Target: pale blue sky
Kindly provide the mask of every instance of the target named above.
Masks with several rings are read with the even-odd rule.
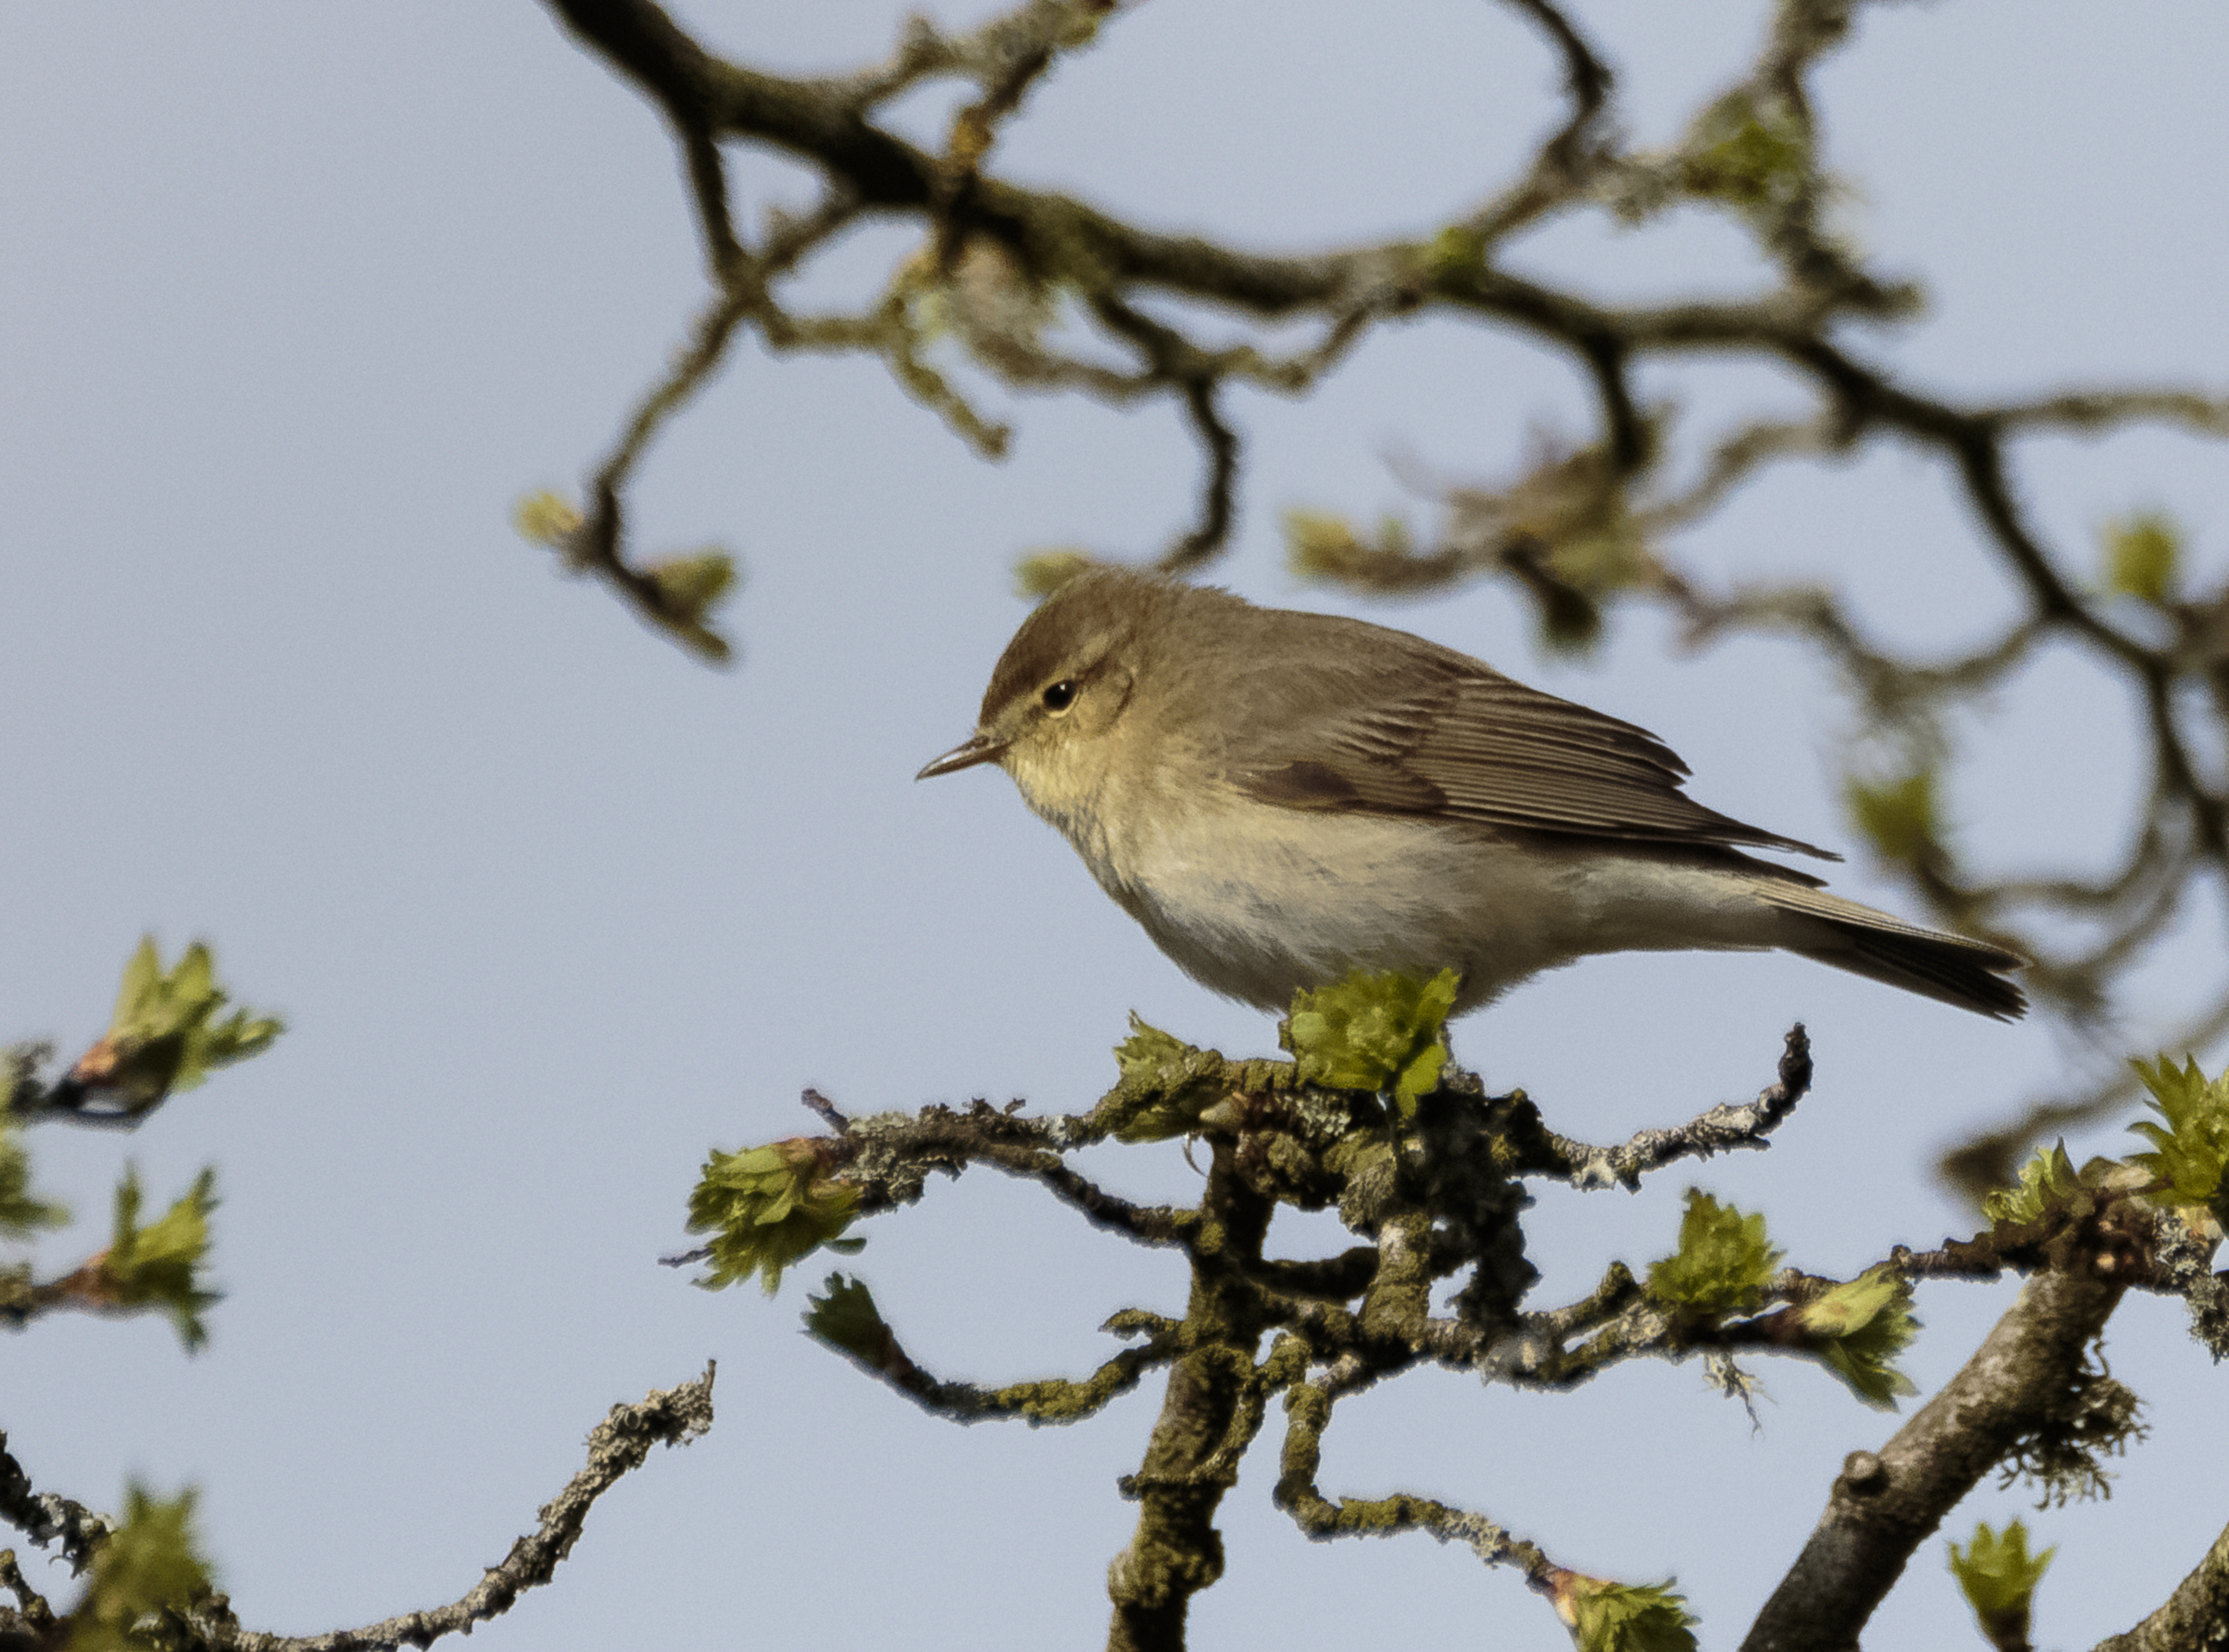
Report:
[[[773,1303],[660,1270],[703,1153],[818,1128],[793,1098],[809,1083],[857,1112],[981,1095],[1070,1110],[1105,1088],[1127,1011],[1234,1053],[1272,1047],[1267,1019],[1214,1000],[1166,964],[992,772],[914,787],[913,770],[967,733],[988,666],[1020,614],[1006,570],[1034,544],[1147,552],[1190,513],[1197,459],[1168,412],[1023,401],[1013,460],[984,466],[870,363],[739,357],[646,464],[633,500],[641,543],[730,543],[748,562],[734,672],[704,671],[511,533],[518,494],[574,483],[681,334],[701,281],[664,129],[525,0],[501,5],[13,5],[0,16],[0,753],[15,798],[0,828],[0,1038],[90,1038],[137,936],[209,937],[240,995],[292,1021],[274,1054],[170,1105],[133,1138],[39,1133],[38,1173],[82,1218],[39,1254],[56,1265],[94,1245],[123,1155],[165,1197],[211,1160],[222,1179],[212,1346],[189,1360],[159,1323],[54,1320],[10,1342],[0,1425],[41,1486],[112,1505],[126,1475],[202,1485],[207,1536],[245,1623],[309,1633],[456,1597],[566,1478],[605,1407],[722,1362],[714,1434],[654,1460],[601,1506],[559,1580],[477,1637],[495,1649],[868,1643],[984,1649],[1096,1645],[1153,1392],[1069,1430],[951,1427],[898,1400],[796,1332],[809,1264]],[[2117,379],[2229,380],[2221,9],[1980,1],[1876,11],[1818,83],[1853,225],[1887,266],[1927,278],[1930,318],[1865,346],[1961,395]],[[1504,177],[1555,109],[1552,63],[1514,18],[1483,3],[1283,7],[1154,0],[1039,88],[1000,164],[1156,220],[1278,246],[1425,231]],[[1924,1178],[1934,1149],[2048,1085],[2072,1056],[2039,1025],[2009,1029],[1784,958],[1596,961],[1526,987],[1457,1027],[1458,1053],[1601,1140],[1755,1092],[1795,1019],[1812,1027],[1821,1083],[1771,1153],[1710,1164],[1691,1179],[1766,1212],[1798,1263],[1841,1272],[1962,1221]],[[1429,1492],[1490,1514],[1584,1571],[1683,1581],[1715,1642],[1731,1644],[1811,1524],[1840,1457],[1892,1428],[1810,1367],[1770,1362],[1761,1432],[1686,1366],[1622,1368],[1571,1398],[1525,1397],[1426,1373],[1343,1407],[1323,1472],[1333,1493]],[[1582,427],[1590,403],[1568,364],[1504,336],[1422,323],[1391,329],[1307,402],[1232,397],[1249,453],[1237,548],[1218,575],[1258,600],[1312,601],[1280,569],[1278,511],[1408,509],[1389,452],[1458,474],[1506,474],[1533,427]],[[1180,1263],[1127,1249],[1023,1189],[978,1173],[870,1226],[857,1268],[923,1364],[986,1380],[1090,1368],[1112,1309],[1181,1302]],[[1799,838],[1849,845],[1834,797],[1839,723],[1818,672],[1788,648],[1752,643],[1684,660],[1640,621],[1591,665],[1541,659],[1505,592],[1371,611],[1658,731],[1689,760],[1705,802]],[[1954,641],[2002,607],[2001,585],[1934,463],[1895,449],[1774,476],[1691,537],[1708,567],[1833,579],[1892,638]],[[1551,1649],[1564,1633],[1518,1582],[1423,1540],[1314,1546],[1269,1507],[1263,1455],[1224,1507],[1230,1572],[1194,1609],[1199,1648],[1378,1637]],[[2155,1405],[2113,1501],[2033,1519],[2060,1553],[2039,1609],[2046,1643],[2083,1645],[2156,1605],[2219,1524],[2220,1384],[2171,1305],[2142,1301],[2114,1321],[2113,1366]],[[1963,826],[1989,863],[2113,852],[2117,692],[2071,658],[2042,665],[2002,705]],[[2221,451],[2155,433],[2025,449],[2020,484],[2063,549],[2133,506],[2171,507],[2216,575],[2229,560]],[[1579,7],[1626,74],[1636,128],[1661,139],[1750,52],[1759,8],[1615,3]],[[1736,238],[1685,219],[1641,235],[1552,227],[1519,260],[1613,293],[1727,288],[1752,267]],[[1637,1196],[1545,1192],[1529,1229],[1545,1302],[1669,1248],[1686,1176]],[[697,3],[681,14],[723,46],[778,64],[832,68],[885,49],[896,9]],[[1874,1628],[1879,1645],[1975,1645],[1931,1543]],[[1962,1360],[2008,1290],[1930,1286],[1911,1369],[1930,1388]],[[1763,370],[1705,363],[1648,377],[1705,416],[1795,401]],[[1174,1148],[1095,1153],[1090,1169],[1128,1192],[1183,1198],[1195,1184]],[[2146,976],[2163,1005],[2221,958],[2218,900]],[[909,241],[883,228],[841,248],[817,290],[868,294]],[[800,198],[791,168],[740,157],[741,199]],[[1956,1535],[2033,1500],[1985,1492],[1952,1518]],[[1856,857],[1836,887],[1895,903]]]

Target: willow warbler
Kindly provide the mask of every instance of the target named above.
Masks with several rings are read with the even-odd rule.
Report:
[[[995,762],[1075,847],[1101,885],[1180,967],[1218,993],[1272,1011],[1356,969],[1461,973],[1458,1012],[1487,1002],[1527,977],[1592,954],[1628,950],[1778,948],[2005,1020],[2022,1014],[2026,1000],[2007,974],[2027,961],[2004,948],[1922,928],[1826,891],[1821,879],[1744,852],[1755,849],[1839,857],[1719,814],[1685,794],[1686,765],[1647,730],[1523,685],[1475,659],[1408,633],[1346,618],[1259,607],[1224,591],[1102,567],[1065,582],[1023,623],[994,669],[973,736],[921,769],[921,778]]]

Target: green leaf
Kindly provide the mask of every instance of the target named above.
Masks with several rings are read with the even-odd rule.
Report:
[[[2055,1546],[2031,1558],[2028,1552],[2028,1533],[2020,1520],[2014,1520],[2000,1536],[1986,1523],[1979,1524],[1967,1549],[1962,1552],[1955,1542],[1948,1545],[1950,1569],[1980,1623],[1984,1636],[1995,1645],[2026,1644],[2033,1591],[2056,1554]]]
[[[2109,524],[2104,534],[2104,583],[2109,591],[2156,604],[2168,602],[2174,590],[2182,538],[2174,522],[2160,512],[2143,512]]]
[[[198,1086],[215,1069],[252,1057],[267,1049],[284,1029],[281,1020],[239,1009],[221,1021],[215,1018],[229,996],[215,981],[212,954],[203,942],[192,942],[172,970],[163,970],[152,936],[146,936],[126,965],[110,1027],[73,1069],[72,1077],[88,1088],[120,1095],[133,1113],[150,1109],[170,1094]]]
[[[196,1490],[188,1488],[173,1500],[157,1500],[135,1482],[127,1488],[124,1516],[96,1553],[86,1591],[74,1610],[68,1652],[138,1652],[163,1642],[149,1638],[143,1620],[151,1614],[182,1609],[206,1597],[212,1588],[209,1567],[202,1557],[195,1522]]]
[[[1797,1310],[1797,1323],[1809,1339],[1806,1348],[1866,1404],[1880,1409],[1893,1409],[1899,1397],[1917,1392],[1917,1385],[1892,1362],[1915,1337],[1920,1324],[1911,1312],[1911,1293],[1909,1282],[1884,1264],[1834,1289]]]
[[[1026,599],[1041,600],[1093,565],[1093,559],[1082,551],[1072,549],[1056,549],[1032,553],[1021,558],[1014,566],[1015,594]]]
[[[1649,1266],[1647,1288],[1660,1302],[1710,1321],[1756,1310],[1763,1303],[1764,1289],[1785,1254],[1769,1242],[1763,1214],[1745,1214],[1698,1189],[1689,1189],[1676,1253]]]
[[[1114,1050],[1120,1078],[1117,1088],[1095,1111],[1095,1119],[1122,1141],[1146,1143],[1192,1134],[1200,1128],[1201,1115],[1224,1097],[1226,1064],[1217,1051],[1200,1051],[1146,1023],[1133,1012],[1130,1036]]]
[[[1292,508],[1282,514],[1288,569],[1303,579],[1320,580],[1342,578],[1367,556],[1367,551],[1352,525],[1338,515]]]
[[[523,497],[513,507],[512,520],[516,530],[529,542],[561,550],[582,524],[582,516],[575,505],[551,491],[541,490]]]
[[[2021,1169],[2015,1186],[1988,1194],[1984,1201],[1984,1213],[1994,1225],[2018,1225],[2039,1220],[2048,1209],[2063,1202],[2081,1188],[2082,1183],[2061,1139],[2051,1150],[2040,1149]]]
[[[653,561],[642,570],[656,588],[665,614],[684,624],[700,627],[737,583],[738,571],[735,557],[723,549],[709,548],[697,552]]]
[[[2164,1125],[2144,1120],[2128,1127],[2153,1143],[2153,1150],[2132,1154],[2130,1160],[2168,1185],[2164,1192],[2153,1196],[2164,1204],[2206,1205],[2224,1225],[2229,1225],[2229,1181],[2223,1173],[2229,1164],[2229,1070],[2209,1083],[2189,1056],[2179,1071],[2163,1054],[2150,1066],[2139,1059],[2131,1063],[2150,1096],[2149,1104],[2166,1120]]]
[[[1795,200],[1812,176],[1811,136],[1798,112],[1780,99],[1762,100],[1745,87],[1726,93],[1705,111],[1691,130],[1681,157],[1680,188],[1690,196],[1721,202],[1753,216],[1783,209]]]
[[[1876,782],[1851,776],[1845,779],[1845,800],[1853,823],[1885,860],[1904,865],[1918,865],[1942,857],[1943,832],[1937,771],[1932,764],[1922,764],[1902,776]]]
[[[824,1283],[825,1295],[808,1295],[808,1307],[802,1316],[808,1334],[869,1366],[879,1368],[887,1354],[890,1333],[865,1283],[838,1272],[830,1272]]]
[[[100,1262],[100,1289],[106,1302],[117,1308],[157,1308],[169,1315],[185,1348],[195,1352],[208,1340],[201,1314],[221,1299],[221,1295],[206,1288],[204,1269],[209,1244],[209,1216],[216,1205],[214,1168],[204,1168],[190,1188],[157,1221],[143,1227],[138,1221],[142,1196],[135,1166],[128,1168],[116,1192],[112,1242]]]
[[[1295,993],[1291,1013],[1280,1028],[1280,1042],[1294,1057],[1301,1082],[1336,1089],[1391,1092],[1402,1116],[1413,1116],[1421,1096],[1436,1088],[1449,1057],[1443,1027],[1459,992],[1460,975],[1447,968],[1425,981],[1395,973],[1354,972],[1335,986]]]
[[[29,1157],[18,1139],[21,1130],[6,1109],[4,1096],[0,1096],[0,1237],[20,1239],[29,1237],[40,1230],[63,1225],[69,1219],[67,1207],[39,1199],[31,1192]]]
[[[836,1244],[856,1215],[858,1189],[832,1176],[819,1146],[809,1138],[794,1138],[734,1153],[712,1152],[689,1199],[689,1231],[713,1235],[709,1245],[710,1270],[696,1282],[708,1289],[721,1289],[759,1275],[768,1296],[778,1289],[783,1270],[822,1245]]]
[[[1487,264],[1487,242],[1479,230],[1467,224],[1451,224],[1442,228],[1422,250],[1422,260],[1426,276],[1435,282],[1468,280],[1483,273]]]
[[[1161,1082],[1166,1073],[1184,1068],[1198,1051],[1173,1035],[1149,1025],[1133,1011],[1129,1018],[1131,1034],[1114,1050],[1121,1083],[1153,1083]]]
[[[1694,1652],[1698,1643],[1693,1631],[1698,1620],[1686,1610],[1686,1599],[1673,1590],[1674,1578],[1658,1585],[1633,1585],[1574,1576],[1568,1595],[1569,1622],[1578,1652]]]
[[[1344,518],[1333,514],[1290,508],[1282,516],[1288,569],[1299,578],[1312,581],[1353,582],[1381,588],[1397,588],[1434,569],[1431,559],[1417,559],[1408,526],[1401,519],[1389,515],[1380,519],[1374,538],[1366,540]]]
[[[652,562],[641,570],[655,593],[646,611],[676,640],[708,661],[724,665],[733,658],[733,645],[710,624],[710,614],[736,584],[738,572],[731,554],[716,548]]]

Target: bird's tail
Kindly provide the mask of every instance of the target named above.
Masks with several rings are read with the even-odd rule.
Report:
[[[2027,965],[2028,960],[2004,948],[1954,935],[1926,929],[1821,890],[1775,881],[1763,891],[1769,901],[1795,919],[1783,946],[1818,961],[2003,1020],[2018,1019],[2027,1009],[2026,997],[2007,974]]]

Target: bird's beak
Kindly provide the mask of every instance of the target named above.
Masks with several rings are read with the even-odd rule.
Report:
[[[999,759],[1011,743],[980,731],[963,743],[931,761],[916,774],[916,780],[952,773]]]

